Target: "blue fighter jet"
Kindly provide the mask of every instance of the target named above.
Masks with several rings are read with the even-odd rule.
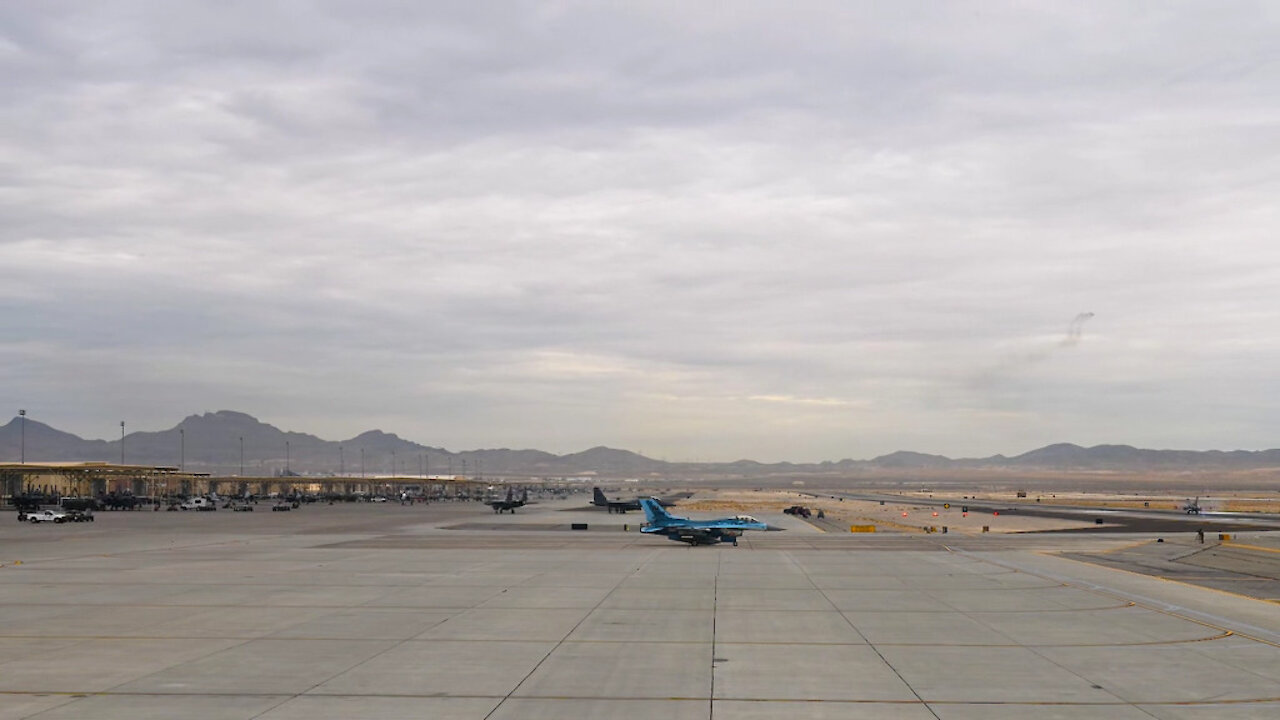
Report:
[[[671,540],[696,545],[710,545],[728,541],[736,547],[738,538],[745,530],[765,530],[776,529],[748,515],[739,515],[735,517],[709,520],[694,520],[670,515],[655,498],[644,498],[639,501],[646,515],[647,523],[641,528],[641,532],[662,534]]]

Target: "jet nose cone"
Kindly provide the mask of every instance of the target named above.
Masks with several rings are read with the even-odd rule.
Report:
[[[781,527],[772,525],[770,524],[766,524],[765,531],[783,531],[786,529]]]

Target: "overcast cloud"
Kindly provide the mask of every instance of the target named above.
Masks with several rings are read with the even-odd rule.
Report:
[[[1280,385],[1280,9],[1269,3],[949,3],[175,2],[35,2],[0,4],[0,395],[10,410],[90,438],[170,427],[190,413],[234,408],[281,427],[341,440],[373,427],[446,448],[534,447],[564,454],[603,444],[673,460],[840,460],[906,449],[960,456],[1018,453],[1055,441],[1189,449],[1278,447]]]

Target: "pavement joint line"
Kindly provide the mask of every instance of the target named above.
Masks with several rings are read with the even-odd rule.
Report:
[[[385,647],[380,652],[376,652],[365,659],[352,666],[346,667],[342,670],[340,670],[324,679],[301,692],[294,694],[294,697],[302,696],[305,694],[309,693],[315,689],[341,675],[345,675],[360,666],[368,664],[373,660],[384,655],[391,651],[396,650],[397,647],[401,647],[405,644],[415,641],[423,633],[429,632],[430,629],[443,623],[449,618],[444,618],[446,619],[439,620],[432,624],[430,626],[414,637],[410,638],[405,638],[401,641],[392,643],[389,647]],[[279,702],[263,711],[252,717],[261,717],[277,707],[278,707],[289,700],[285,700]],[[358,603],[358,605],[348,606],[348,609],[357,609],[358,606],[361,609],[369,610],[371,608],[366,604],[373,601],[367,601],[363,603]],[[280,639],[280,641],[284,641],[284,639],[293,642],[295,638],[263,638],[266,639]],[[422,583],[414,587],[428,587],[427,583]],[[491,597],[479,602],[488,602]]]
[[[1094,647],[1117,648],[1160,646],[1188,644],[1221,640],[1236,635],[1231,630],[1223,630],[1216,635],[1175,640],[1162,640],[1138,642],[1094,643],[954,643],[933,642],[929,643],[891,642],[878,643],[878,646],[891,647],[935,647],[958,648],[1006,648],[1013,647],[1055,649],[1062,648],[1089,648]],[[808,643],[791,643],[798,645]]]
[[[1102,571],[1090,570],[1082,574],[1079,571],[1072,568],[1079,568],[1084,566],[1073,566],[1065,563],[1061,565],[1034,563],[1032,559],[1027,559],[1033,556],[1019,552],[1006,555],[1013,560],[1020,561],[1035,567],[1045,567],[1052,571],[1057,571],[1071,577],[1080,577],[1099,581],[1100,583],[1113,585],[1115,588],[1137,587],[1141,592],[1150,590],[1150,594],[1157,597],[1165,596],[1167,593],[1176,599],[1178,596],[1172,595],[1173,590],[1161,590],[1161,587],[1146,584],[1135,584],[1132,581],[1118,579],[1121,576],[1104,574]],[[812,573],[814,578],[823,578],[827,572],[836,571],[836,567],[856,567],[864,564],[859,557],[865,554],[854,554],[852,558],[846,559],[829,556],[824,558],[820,554],[799,549],[794,551],[795,560],[806,564],[806,569]],[[921,562],[926,565],[931,563],[934,568],[940,568],[954,564],[954,570],[947,574],[961,576],[967,570],[971,572],[974,565],[988,564],[987,561],[973,561],[967,564],[963,555],[953,555],[942,559],[936,554],[932,558],[921,557]],[[1006,706],[1015,706],[1018,705],[1016,702],[1001,702],[997,701],[982,702],[963,701],[961,698],[967,698],[969,693],[958,690],[953,693],[943,693],[952,696],[948,699],[937,701],[935,707],[938,707],[938,713],[945,717],[948,712],[952,712],[952,710],[943,711],[941,708],[944,703],[958,703],[963,705],[972,706],[964,709],[969,712],[980,712],[983,705],[1005,705]],[[720,573],[719,584],[726,585],[726,600],[728,605],[738,590],[730,590],[735,570],[741,571],[747,569],[740,563],[735,567],[735,562],[739,559],[739,555],[719,554],[719,560],[728,562],[723,562],[723,572]],[[1001,577],[1012,577],[1016,580],[1018,579],[1017,574],[1021,571],[991,566],[1001,571],[1000,573],[974,573],[974,580],[969,580],[968,578],[956,577],[955,580],[946,580],[960,585],[984,584],[984,580],[986,585],[993,586],[1000,582]],[[1064,700],[1068,702],[1035,702],[1035,703],[1022,703],[1028,705],[1085,705],[1084,701],[1090,701],[1087,704],[1094,705],[1100,704],[1097,701],[1102,699],[1092,692],[1081,696],[1056,697],[1051,695],[1043,700]],[[1084,618],[1088,620],[1108,622],[1107,617],[1114,618],[1115,612],[1109,616],[1098,612],[1082,615],[1078,612],[1067,616],[1044,617],[1045,622],[1067,624],[1076,622],[1076,618]],[[713,611],[713,618],[719,618],[719,612],[724,612],[724,619],[742,619],[744,622],[756,622],[751,612],[777,612],[769,609],[769,604],[754,610],[750,609],[735,611],[743,614],[735,616],[730,611],[724,609]],[[970,594],[962,602],[958,599],[960,595],[950,596],[959,607],[981,607],[981,606],[996,607],[990,605],[985,600],[988,595]],[[604,692],[599,691],[602,689],[585,687],[584,688],[576,688],[570,684],[562,689],[567,691],[566,696],[593,695],[593,699],[597,700],[607,699],[600,696],[607,694],[607,691]],[[763,689],[750,688],[751,686],[745,686],[742,689],[747,692],[736,692],[735,695],[770,695],[768,698],[754,699],[755,702],[786,702],[785,698],[779,697]],[[1197,650],[1175,650],[1174,655],[1193,658],[1219,655],[1220,646],[1206,646],[1202,652]],[[1088,600],[1087,594],[1076,595],[1077,590],[1065,590],[1057,595],[1055,606],[1060,608],[1065,604],[1070,605],[1072,603],[1063,603],[1064,599],[1075,599]],[[869,631],[878,622],[877,615],[864,616],[860,614],[850,614],[849,617],[868,628]],[[855,709],[853,706],[848,706],[850,709],[844,712],[869,712],[869,709],[881,704],[884,708],[880,712],[887,712],[892,714],[894,711],[888,703],[863,704]],[[1230,651],[1231,648],[1238,647],[1246,651],[1245,654],[1252,657],[1253,654],[1248,652],[1251,648],[1255,652],[1265,649],[1262,646],[1253,646],[1254,644],[1242,641],[1225,644],[1229,646],[1225,651]],[[1150,615],[1146,615],[1148,611],[1142,610],[1133,615],[1146,615],[1150,621],[1155,623],[1152,627],[1166,627],[1171,623],[1170,619],[1160,623],[1159,616],[1155,614],[1158,611],[1151,611]],[[1211,603],[1214,601],[1204,599],[1198,596],[1193,596],[1192,607],[1206,607],[1211,612],[1217,612]],[[541,679],[547,675],[549,670],[551,675],[556,675],[557,667],[551,667],[556,661],[556,656],[553,655],[537,676]],[[628,557],[618,564],[623,567],[632,567],[635,561],[639,557],[639,553],[635,551],[627,551],[616,556],[622,558],[628,554],[634,553],[633,557]],[[735,677],[728,674],[728,667],[721,664],[721,670],[724,672],[719,673],[719,677],[714,679],[720,681],[718,686],[722,693],[729,688],[725,687],[726,678]],[[841,705],[828,706],[829,707],[799,706],[797,708],[812,708],[811,712],[826,711],[828,713],[839,714]],[[756,549],[766,550],[765,553],[756,553],[756,555],[766,555],[766,558],[747,557],[748,564],[756,565],[755,560],[762,560],[767,558],[767,550],[776,549],[776,546],[756,544]],[[1053,597],[1054,593],[1045,593],[1042,597],[1031,594],[1019,596],[1019,605],[1024,597],[1030,601],[1030,604],[1040,604],[1044,597]],[[691,571],[688,576],[692,578],[695,571],[705,579],[711,568],[705,563],[699,563],[701,568],[690,568]],[[762,576],[771,578],[775,575],[774,566],[765,562],[762,567],[757,568]],[[755,713],[765,714],[786,707],[786,705],[768,705],[747,713],[755,712]],[[1255,687],[1257,694],[1280,694],[1276,691],[1275,684]],[[19,579],[20,582],[39,582],[39,573],[24,578],[18,574],[15,578],[4,577],[7,586],[9,580]],[[349,688],[358,694],[368,693],[365,697],[375,697],[383,694],[373,690],[373,688]],[[1185,624],[1181,620],[1172,621],[1172,624],[1184,626],[1178,629],[1179,634],[1189,631],[1196,632],[1197,628],[1194,625]],[[726,717],[732,713],[732,703],[717,708],[713,698],[711,706],[713,712],[718,709]],[[689,699],[693,701],[687,703],[689,707],[686,710],[693,707],[702,706],[702,693],[697,693],[696,687],[692,689],[697,693],[697,697]],[[257,686],[257,690],[264,690],[274,694],[282,694],[282,688],[273,686]],[[670,558],[675,565],[675,554],[673,550],[671,555],[663,554],[660,559],[654,561],[653,568],[663,564],[663,559]],[[670,703],[654,703],[659,711],[666,712],[676,709]],[[1235,617],[1229,609],[1235,607],[1234,603],[1226,604],[1224,601],[1222,611],[1224,617]],[[430,697],[437,694],[435,693],[427,694],[423,688],[403,688],[411,693],[422,693],[422,697]],[[478,706],[493,707],[493,702],[475,700],[471,701],[478,711]],[[831,597],[842,597],[838,591],[843,588],[833,588],[829,590],[819,590],[829,594]],[[311,696],[326,697],[326,687],[318,688],[315,692],[310,693]],[[1061,581],[1045,587],[1052,587],[1052,588],[1071,588],[1070,584]],[[602,583],[619,583],[612,574],[601,578]],[[1104,548],[1114,543],[1110,541],[1105,543],[1089,543],[1089,547]],[[731,646],[723,642],[718,645],[721,654],[729,652]],[[1265,714],[1267,711],[1262,709],[1262,706],[1245,706],[1245,707],[1254,707],[1252,711],[1244,710],[1245,715],[1250,712],[1260,712]],[[480,651],[480,654],[493,654],[499,652],[487,648],[500,647],[491,645]],[[394,561],[394,557],[408,557],[408,552],[397,550],[391,556]],[[121,614],[123,612],[120,608],[108,606],[108,611],[113,615]],[[882,602],[888,598],[882,598],[878,601],[886,612],[891,607],[887,602]],[[1199,704],[1208,706],[1215,706],[1224,704],[1216,701],[1206,701]],[[549,695],[550,693],[539,693],[528,697],[530,700],[541,699],[544,695]],[[191,694],[199,695],[198,688],[170,688],[166,690],[180,689],[180,690],[197,691]],[[314,610],[305,612],[306,615],[325,615],[323,611]],[[553,702],[544,700],[541,704],[545,705],[547,710],[554,709]],[[485,689],[487,692],[494,692],[500,697],[502,694],[502,688]],[[979,556],[1003,557],[998,553],[977,553]],[[1017,548],[1010,549],[1034,549],[1034,544],[1019,545]],[[945,596],[940,591],[941,583],[936,586],[925,589],[938,591],[938,595]],[[975,617],[981,617],[989,622],[994,622],[991,615],[975,615]],[[900,557],[907,553],[886,553],[883,557],[892,558],[897,554]],[[955,543],[963,548],[972,545],[981,550],[981,547],[970,543]],[[717,698],[725,701],[742,700],[747,701],[749,698]],[[913,622],[913,616],[905,616],[902,620],[909,625]],[[885,654],[890,657],[895,657],[896,662],[898,651],[892,650]],[[753,597],[754,590],[743,590],[748,599]],[[1250,663],[1251,661],[1242,656],[1237,661],[1240,664]],[[907,675],[919,684],[922,682],[912,672]],[[360,593],[354,598],[359,601],[368,596],[366,593]],[[967,651],[957,653],[957,654],[972,657],[981,652],[972,654]],[[632,581],[639,580],[645,577],[643,574],[631,576]],[[614,587],[621,593],[627,586],[619,584]],[[1029,698],[1022,694],[1023,699],[1035,699],[1039,693],[1030,693],[1031,697]],[[1264,619],[1256,621],[1263,626],[1270,620],[1264,616]],[[78,591],[73,587],[70,588],[73,593],[89,595],[83,591]],[[844,575],[861,575],[856,570],[852,572],[843,572]],[[1158,633],[1144,633],[1148,637],[1160,637]],[[1157,691],[1155,687],[1143,688],[1144,690],[1154,693]],[[513,701],[523,699],[518,693],[512,696]],[[1203,701],[1208,696],[1208,692],[1195,699]],[[403,635],[396,635],[395,637],[385,637],[386,640],[396,640]],[[1249,702],[1270,702],[1269,700],[1251,699]],[[1022,585],[1018,582],[1006,581],[1006,585]],[[921,618],[933,618],[944,617],[939,615],[932,616],[917,616]],[[635,700],[654,700],[663,698],[634,698]],[[289,581],[302,578],[293,575],[287,577]],[[181,633],[182,627],[179,625],[170,626]],[[205,553],[194,553],[206,557],[214,554],[210,552]],[[498,564],[487,564],[486,567],[496,569]],[[537,688],[532,687],[524,689],[527,694]],[[180,705],[180,701],[167,701],[169,704]],[[689,647],[689,646],[673,646],[673,651],[679,652],[678,647]],[[827,562],[828,559],[831,561],[830,569],[822,563]],[[37,586],[25,589],[30,591],[38,591]],[[1247,619],[1251,616],[1247,612],[1240,614]],[[90,608],[89,612],[100,612],[100,609]],[[620,695],[632,695],[624,689]],[[684,570],[684,563],[679,564],[678,570]],[[268,701],[267,700],[259,700],[259,704],[265,705]],[[53,589],[55,592],[67,589],[62,587]],[[561,653],[569,652],[569,646],[566,644],[565,649]],[[887,650],[890,648],[886,643],[880,646]],[[387,581],[396,582],[394,577],[388,577]],[[1005,696],[1011,699],[1017,698],[1019,695]],[[904,590],[920,591],[914,588],[904,588]],[[486,555],[480,559],[483,560],[494,556]],[[547,592],[539,594],[539,597],[548,596]],[[1159,712],[1154,707],[1148,709],[1152,712]],[[594,592],[590,594],[593,597],[598,597],[599,594]],[[908,580],[919,577],[917,575],[911,575]],[[286,690],[285,693],[292,695],[293,690]],[[1075,611],[1075,608],[1063,608],[1064,610]],[[395,687],[387,688],[394,693],[396,691]],[[199,628],[192,628],[189,632],[201,630]],[[922,692],[929,693],[922,684]],[[114,701],[127,705],[128,701]],[[542,565],[534,561],[534,563],[539,569]],[[1176,552],[1182,548],[1169,548]],[[372,555],[378,555],[379,551],[372,551]],[[839,578],[847,582],[851,582],[848,578]],[[293,611],[276,611],[285,614]],[[50,700],[45,702],[46,705],[56,701]],[[904,665],[904,672],[907,672],[909,667]],[[132,643],[120,643],[126,647]],[[789,701],[803,700],[797,697]],[[1081,703],[1073,703],[1072,700],[1080,700]],[[514,702],[512,706],[507,707],[514,708],[518,704]],[[331,687],[336,690],[341,690],[345,688]],[[507,582],[520,583],[514,579]],[[413,612],[413,610],[404,610],[399,612]],[[404,704],[412,704],[413,701],[406,701]],[[461,576],[463,573],[455,573],[455,576]],[[694,715],[701,715],[695,709]],[[1134,603],[1127,604],[1128,607],[1134,606]],[[624,667],[620,670],[624,672],[628,669]],[[186,695],[187,693],[176,693],[177,695]],[[479,691],[483,686],[474,688]],[[742,600],[742,596],[740,594],[737,599]],[[823,702],[819,700],[805,702]],[[305,567],[300,572],[307,572]],[[1270,653],[1265,654],[1265,657],[1270,657]],[[1118,703],[1113,703],[1114,706],[1119,707]],[[1071,641],[1072,637],[1064,638]],[[918,651],[908,651],[914,654]],[[1177,677],[1172,678],[1177,683]],[[509,678],[508,683],[515,678]],[[1178,703],[1163,703],[1173,705]],[[699,595],[700,598],[706,597],[704,595]],[[1201,605],[1202,600],[1207,604]],[[911,570],[905,570],[904,572],[912,572]],[[52,608],[51,610],[58,610],[59,608]],[[501,710],[494,714],[501,714]],[[553,574],[555,571],[548,568]],[[615,594],[613,597],[618,598],[619,596]],[[365,612],[374,612],[372,609]],[[758,585],[762,583],[754,583],[753,585]],[[378,638],[365,638],[377,640]],[[1129,713],[1133,711],[1126,708]],[[1081,714],[1086,715],[1082,709]],[[89,592],[97,592],[91,589]],[[679,590],[671,592],[679,593]],[[323,597],[321,594],[315,597]],[[590,598],[587,598],[587,602],[590,602]],[[1196,625],[1204,625],[1198,622]],[[462,639],[460,642],[468,642]],[[1088,655],[1093,655],[1094,653],[1087,653]],[[30,695],[30,691],[24,694]],[[211,702],[208,698],[205,702]],[[862,710],[862,708],[868,708],[868,710]],[[1214,712],[1210,710],[1206,714]],[[1012,715],[1017,715],[1017,713],[1010,713]],[[1010,589],[1021,589],[1021,588],[1010,588]],[[177,612],[172,610],[166,612]],[[1247,611],[1255,613],[1258,611]],[[516,590],[513,587],[512,593]],[[252,629],[248,629],[249,632],[252,632]],[[749,650],[749,647],[742,649]],[[859,652],[866,652],[859,649]],[[581,689],[583,692],[576,692]],[[831,540],[835,537],[827,538]],[[887,567],[889,563],[884,563]],[[83,568],[73,568],[73,569],[83,569]],[[583,571],[590,572],[589,569]],[[549,646],[551,642],[545,644]],[[1203,710],[1197,712],[1207,712]],[[529,597],[532,598],[535,596],[531,595]],[[1123,617],[1119,620],[1124,621]],[[801,710],[802,715],[805,711]],[[700,593],[706,590],[700,590]],[[781,611],[782,608],[776,608]],[[532,684],[532,681],[526,684]],[[73,683],[73,685],[82,683]],[[904,703],[904,704],[914,704],[912,703]],[[169,560],[166,556],[165,560]],[[447,578],[444,582],[448,582]],[[390,588],[394,592],[394,588]],[[568,618],[572,622],[572,618]],[[902,698],[906,696],[898,696]],[[1226,550],[1222,551],[1225,554]],[[744,576],[748,573],[743,573]],[[553,642],[554,638],[550,639]],[[778,553],[780,555],[785,553]],[[529,660],[536,659],[536,657]],[[516,668],[518,672],[519,667]],[[1034,711],[1027,711],[1027,712],[1034,712]]]
[[[1137,606],[1166,615],[1210,628],[1222,630],[1257,643],[1267,644],[1273,647],[1280,647],[1280,642],[1271,641],[1271,639],[1264,638],[1252,633],[1269,634],[1277,638],[1277,633],[1272,633],[1268,630],[1244,623],[1239,624],[1252,630],[1249,632],[1241,632],[1227,628],[1225,623],[1213,623],[1202,618],[1216,618],[1216,616],[1187,607],[1172,605],[1140,596],[1136,596],[1132,593],[1128,593],[1094,583],[1080,583],[1075,585],[1093,592],[1099,592],[1116,596],[1122,596],[1137,597],[1143,600],[1164,605],[1164,609],[1145,602],[1134,602]],[[1227,591],[1219,591],[1219,589],[1197,584],[1181,583],[1176,580],[1155,575],[1149,575],[1106,565],[1095,564],[1059,553],[1060,557],[1065,560],[1073,561],[1107,570],[1118,570],[1122,573],[1136,575],[1140,578],[1150,578],[1180,585],[1182,587],[1204,589],[1219,592],[1247,600],[1255,601],[1259,599]],[[1263,679],[1272,680],[1269,676],[1259,673],[1251,667],[1238,665],[1233,662],[1223,661],[1247,673],[1259,676]],[[1048,577],[1047,573],[1032,573]],[[1152,705],[1152,703],[1140,703],[1140,705]]]
[[[222,540],[186,545],[172,545],[161,548],[148,548],[122,553],[117,552],[112,554],[92,553],[42,558],[32,561],[23,560],[22,565],[29,570],[41,569],[28,567],[32,563],[42,564],[47,563],[75,561],[94,558],[113,557],[118,557],[124,554],[146,554],[170,552],[176,550],[189,550],[194,548],[209,547],[243,544],[250,544],[259,540],[279,539],[283,535],[257,535],[254,540]],[[75,541],[83,540],[88,538],[76,537]]]
[[[1205,707],[1253,705],[1280,702],[1280,696],[1267,697],[1177,701],[1072,701],[995,700],[979,701],[964,699],[908,700],[882,699],[816,699],[733,697],[716,698],[715,702],[746,702],[764,704],[790,704],[795,703],[845,705],[918,705],[1035,707],[1127,707],[1135,704],[1148,707]],[[73,691],[26,691],[0,690],[0,697],[40,696],[78,698],[101,697],[153,697],[176,698],[213,697],[241,697],[294,699],[295,695],[285,693],[244,691],[230,692],[195,692],[189,693],[161,692]],[[705,698],[676,696],[662,697],[636,696],[613,696],[546,695],[521,697],[520,700],[577,701],[592,700],[697,702]],[[347,698],[356,699],[373,697],[403,699],[438,699],[438,694],[383,693],[371,694],[339,693],[314,693],[308,693],[306,697]],[[501,695],[465,694],[450,694],[449,699],[497,700],[505,697]]]
[[[915,697],[919,703],[923,707],[937,720],[942,720],[932,707],[906,679],[897,668],[892,665],[879,649],[831,599],[822,588],[818,587],[807,570],[795,558],[790,552],[784,552],[784,556],[800,571],[812,586],[840,616],[845,622],[866,644]]]
[[[1036,575],[1050,579],[1061,579],[1064,584],[1118,598],[1136,598],[1129,603],[1157,612],[1219,630],[1228,630],[1241,637],[1280,648],[1280,633],[1246,623],[1235,623],[1240,627],[1228,628],[1228,622],[1210,613],[1194,610],[1148,597],[1118,590],[1090,582],[1071,581],[1054,577],[1052,573],[1023,570],[1029,574]],[[1157,580],[1199,590],[1219,593],[1238,598],[1255,601],[1260,599],[1205,586],[1179,582],[1174,579],[1134,572],[1124,569],[1088,562],[1060,554],[1051,554],[1063,559],[1139,577]],[[994,563],[1007,563],[1008,561],[990,560]]]
[[[1,639],[39,639],[127,641],[147,642],[166,641],[236,640],[255,641],[274,641],[295,643],[352,641],[352,637],[295,637],[274,635],[258,636],[210,635],[206,636],[104,635],[50,635],[2,634]],[[1128,647],[1182,644],[1218,640],[1238,633],[1220,628],[1213,628],[1222,632],[1210,636],[1171,640],[1118,643],[939,643],[882,642],[878,646],[911,647],[923,646],[934,647],[1033,647],[1056,648],[1091,647]],[[704,643],[693,640],[623,640],[590,639],[586,640],[565,640],[564,644],[599,645],[698,645]],[[404,643],[439,643],[444,642],[493,644],[535,642],[540,640],[518,640],[458,637],[426,638],[416,636],[399,642]],[[840,642],[752,641],[723,643],[729,645],[765,645],[836,646],[849,644]],[[389,642],[395,638],[354,638],[370,642]],[[422,632],[428,632],[448,620],[443,619]],[[864,613],[859,610],[843,610],[839,614]],[[826,614],[831,611],[808,611]],[[912,614],[909,610],[898,614]],[[767,612],[791,612],[781,610]],[[950,614],[960,611],[945,611]]]
[[[210,692],[188,693],[90,691],[83,692],[64,691],[0,691],[0,696],[107,697],[161,697],[174,698],[197,697],[272,697],[293,698],[290,694],[266,692]],[[1132,703],[1121,701],[1036,701],[1031,700],[977,701],[965,699],[940,699],[928,701],[928,704],[970,706],[1011,706],[1104,707],[1127,706]],[[924,701],[885,699],[822,699],[724,697],[715,699],[719,702],[784,703],[863,705],[921,705]],[[1155,707],[1212,707],[1226,705],[1246,705],[1280,702],[1280,697],[1266,697],[1179,701],[1138,701],[1140,705]],[[688,702],[703,700],[699,697],[610,696],[547,695],[524,697],[520,700],[575,700],[666,701]],[[334,693],[310,693],[308,697],[346,698],[384,697],[406,699],[432,699],[441,697],[437,694],[381,693],[375,694]],[[500,699],[501,695],[459,694],[448,697],[460,699]]]
[[[1020,643],[1006,632],[974,616],[981,614],[976,612],[962,610],[934,595],[932,596],[936,600],[952,607],[955,612],[987,627],[990,631],[1011,641],[1010,647],[1022,647],[1041,659],[1114,698],[1125,706],[1133,707],[1141,712],[1148,714],[1110,689],[1051,657],[1046,656],[1041,650],[1054,648],[1054,645],[1035,645]],[[1071,587],[1066,583],[1053,578],[1045,578],[1056,581],[1056,588]],[[1028,574],[1034,577],[1045,577],[1031,573],[1026,573],[1018,568],[1014,567],[1010,569],[1016,573]],[[989,559],[983,558],[975,558],[989,565],[1002,566],[997,563],[991,563]],[[974,557],[962,551],[957,554],[962,557]],[[1114,645],[1099,645],[1095,647],[1117,647]],[[1131,601],[1125,607],[1134,606]]]
[[[252,640],[246,640],[234,643],[228,647],[219,648],[199,656],[185,660],[182,664],[198,661],[235,648],[243,647],[254,641]],[[112,690],[134,682],[166,672],[169,668],[159,670],[148,673],[122,681],[108,690]],[[278,703],[272,707],[277,707],[282,703]],[[77,647],[74,644],[69,647]]]
[[[723,554],[717,554],[716,572],[713,578],[712,589],[713,597],[712,626],[711,659],[711,666],[709,675],[708,720],[714,720],[715,700],[715,688],[717,636],[716,631],[719,612],[718,600],[719,596],[718,590],[723,561]]]
[[[957,648],[1005,648],[1014,647],[1055,649],[1060,648],[1078,648],[1101,647],[1113,648],[1176,645],[1215,641],[1234,636],[1234,631],[1224,630],[1215,635],[1173,640],[1157,640],[1137,642],[1093,643],[961,643],[939,642],[877,642],[876,647],[934,647]],[[846,646],[850,644],[846,642],[751,641],[733,641],[723,643],[724,645],[745,646]],[[599,643],[634,644],[626,641],[606,640],[587,640],[583,641],[567,641],[571,643],[594,644]],[[654,644],[668,645],[691,644],[702,644],[695,641],[650,641]],[[469,640],[456,641],[474,642]],[[826,615],[830,611],[823,611]]]
[[[212,609],[295,610],[304,609],[321,610],[358,608],[379,611],[454,611],[476,609],[476,605],[250,605],[188,605],[184,604],[166,605],[100,604],[87,606],[96,609],[150,609],[199,610]],[[1123,603],[1119,605],[1106,605],[1083,607],[1048,608],[1039,610],[970,610],[974,613],[1049,613],[1102,611],[1127,606]],[[731,612],[774,612],[781,610],[796,613],[820,613],[826,610],[794,609],[779,607],[755,607],[751,608],[730,608]],[[537,610],[548,609],[571,610],[582,609],[582,605],[551,606],[547,605],[511,605],[500,608],[506,610]],[[0,603],[0,607],[87,607],[77,603]],[[858,612],[931,613],[945,613],[951,610],[914,610],[858,608]],[[868,591],[873,592],[899,592],[926,593],[932,590],[947,590],[944,588],[906,588],[893,591]],[[1218,590],[1225,594],[1251,600],[1264,599]],[[761,588],[735,587],[734,591],[759,592]],[[676,608],[672,612],[696,612],[703,608]],[[838,592],[863,590],[858,588],[826,588]],[[645,607],[619,606],[605,609],[649,609]],[[997,589],[990,592],[1003,594],[1009,589]],[[1187,585],[1204,589],[1216,589],[1197,585]],[[1159,577],[1138,573],[1130,573],[1146,577]]]
[[[629,572],[614,585],[608,592],[604,594],[596,604],[585,612],[582,618],[571,628],[564,635],[529,671],[523,678],[513,686],[485,716],[484,720],[489,720],[534,673],[560,648],[564,646],[570,635],[578,629],[613,593],[617,591],[623,582],[641,572],[643,568],[652,563],[655,558],[659,556],[662,552],[651,552],[641,560],[638,566]]]
[[[1241,543],[1233,541],[1223,541],[1219,543],[1219,547],[1246,549],[1246,550],[1270,553],[1280,554],[1280,549]]]
[[[294,697],[308,694],[330,681],[355,670],[367,664],[393,650],[412,642],[424,642],[417,639],[432,629],[441,625],[456,616],[452,615],[434,623],[416,636],[404,639],[366,658],[362,661],[333,674],[295,695]],[[506,592],[510,588],[496,589],[503,586],[494,585],[481,587],[493,587],[495,592],[481,600],[475,605],[457,614],[461,615],[474,609]],[[289,700],[287,698],[253,717],[260,717]],[[371,600],[351,607],[367,610],[377,608],[368,604]],[[412,587],[430,587],[430,583],[424,582]],[[492,567],[496,563],[491,563],[487,566]],[[548,571],[533,576],[537,577]],[[425,642],[435,642],[429,640]]]
[[[1167,562],[1179,562],[1193,557],[1217,548],[1217,545],[1209,545],[1204,547],[1195,548],[1187,552],[1168,558]]]
[[[1154,544],[1154,541],[1150,539],[1144,539],[1107,549],[1096,554],[1104,555],[1145,546],[1147,545]]]
[[[1089,557],[1087,554],[1075,553],[1056,553],[1061,557],[1094,566],[1177,584],[1187,587],[1191,587],[1218,592],[1233,597],[1250,600],[1260,600],[1273,603],[1272,599],[1238,593],[1211,585],[1199,583],[1183,582],[1184,579],[1225,580],[1235,583],[1264,582],[1275,582],[1276,578],[1235,571],[1226,571],[1238,575],[1247,575],[1243,578],[1225,578],[1220,574],[1193,574],[1189,572],[1179,574],[1178,578],[1168,577],[1164,575],[1138,572],[1125,568],[1090,562],[1083,559]],[[1141,567],[1150,567],[1153,571],[1158,569],[1147,564]],[[1259,640],[1271,644],[1275,644],[1265,640]]]
[[[333,679],[382,655],[394,648],[412,640],[412,638],[396,642],[387,639],[379,642],[393,642],[390,646],[358,663],[350,667],[346,668],[315,684],[300,693],[286,696],[279,702],[257,714],[254,718],[260,717],[264,714],[273,710],[293,698],[306,693]],[[294,641],[299,639],[272,638],[266,637],[257,637],[248,639],[232,638],[234,640],[243,640],[227,647],[214,650],[198,657],[186,660],[181,664],[186,664],[210,657],[237,648],[243,647],[256,641],[272,639]],[[119,687],[157,675],[167,671],[167,668],[126,680],[114,687]],[[348,605],[344,606],[333,606],[326,609],[350,609],[354,607],[362,607],[359,605],[353,606]],[[242,544],[238,541],[215,543],[223,545]],[[192,547],[204,547],[210,545],[206,543]],[[199,638],[203,639],[224,639],[222,638]],[[295,624],[301,624],[306,621],[300,621]],[[70,647],[75,647],[75,643]]]

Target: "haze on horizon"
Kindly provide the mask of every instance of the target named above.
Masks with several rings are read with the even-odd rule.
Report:
[[[1280,9],[1264,3],[736,3],[730,6],[659,2],[613,8],[587,3],[175,3],[155,2],[0,4],[0,408],[92,439],[171,427],[190,413],[237,409],[278,427],[337,440],[375,427],[430,446],[536,448],[562,454],[604,444],[670,460],[812,461],[867,458],[901,449],[963,457],[1014,454],[1055,442],[1188,449],[1275,448],[1280,358]]]

